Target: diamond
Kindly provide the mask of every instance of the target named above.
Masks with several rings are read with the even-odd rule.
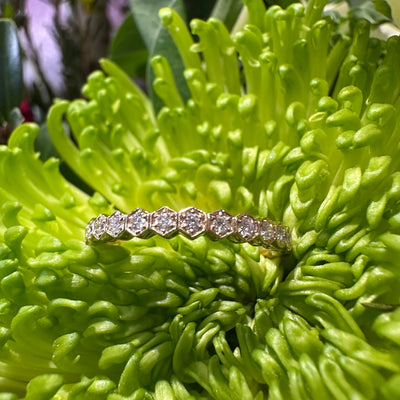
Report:
[[[196,237],[205,231],[206,225],[206,214],[202,211],[194,207],[190,207],[180,211],[178,215],[178,226],[181,231],[185,234],[192,238]]]
[[[85,235],[86,240],[88,241],[92,239],[94,223],[95,219],[91,219],[88,224],[86,228]]]
[[[223,238],[233,233],[233,225],[234,219],[231,214],[222,209],[212,212],[208,215],[209,223],[209,231],[214,234],[219,238]]]
[[[241,238],[247,241],[249,241],[253,239],[258,235],[259,227],[258,221],[257,221],[251,216],[247,214],[242,214],[237,217],[237,232]]]
[[[266,218],[261,221],[260,226],[260,233],[262,237],[262,238],[265,242],[270,244],[271,243],[275,240],[276,236],[276,234],[275,225],[274,225]]]
[[[98,240],[100,240],[103,234],[106,232],[107,218],[105,215],[101,214],[96,218],[96,219],[93,224],[92,232],[94,237]]]
[[[162,207],[152,213],[151,218],[151,228],[158,234],[162,236],[166,236],[166,235],[170,234],[177,229],[177,213],[169,208],[167,207]]]
[[[116,211],[108,217],[107,225],[106,230],[108,234],[112,237],[116,238],[117,237],[124,231],[125,227],[125,222],[126,218],[125,214],[124,214],[119,211]]]
[[[281,225],[277,225],[276,228],[276,238],[278,246],[283,247],[290,244],[289,242],[290,240],[290,236],[287,230]]]
[[[141,208],[137,208],[128,215],[127,217],[126,230],[134,236],[138,236],[142,235],[145,231],[149,229],[149,213]]]

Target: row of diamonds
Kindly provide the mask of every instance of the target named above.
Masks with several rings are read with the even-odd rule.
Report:
[[[226,238],[236,242],[246,242],[267,247],[290,248],[291,240],[289,230],[280,224],[274,224],[267,218],[258,220],[248,214],[242,214],[235,217],[222,209],[207,214],[193,206],[177,212],[167,207],[163,207],[151,213],[139,208],[126,215],[117,210],[108,217],[102,214],[90,221],[86,229],[86,238],[87,242],[129,238],[134,237],[147,238],[155,234],[165,237],[171,237],[180,232],[189,238],[193,239],[205,233],[215,240]]]

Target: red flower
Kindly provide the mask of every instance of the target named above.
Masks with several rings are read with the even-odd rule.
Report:
[[[20,110],[24,118],[24,122],[34,122],[34,117],[31,109],[29,104],[26,100],[22,100],[22,101],[20,104]]]

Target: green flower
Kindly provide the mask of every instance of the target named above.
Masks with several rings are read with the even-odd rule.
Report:
[[[306,10],[298,3],[283,10],[275,5],[266,11],[261,0],[246,0],[250,22],[231,37],[223,24],[216,19],[191,21],[191,31],[200,39],[195,44],[181,19],[172,9],[162,9],[159,16],[173,37],[183,61],[190,100],[182,99],[167,61],[159,55],[151,61],[155,74],[154,89],[165,105],[157,116],[149,99],[110,61],[102,60],[103,71],[93,72],[83,90],[86,100],[58,101],[48,115],[48,128],[55,147],[74,172],[95,191],[90,197],[61,176],[57,158],[42,162],[32,146],[39,127],[26,123],[14,131],[8,146],[0,147],[0,201],[1,205],[0,290],[0,399],[52,400],[105,399],[111,400],[166,399],[400,399],[400,314],[399,310],[400,204],[399,142],[400,138],[400,37],[391,37],[386,43],[370,38],[368,22],[358,21],[352,39],[338,33],[336,25],[320,17],[325,1],[311,1]],[[267,259],[251,245],[178,237],[168,240],[155,238],[89,247],[84,242],[84,228],[91,217],[117,209],[127,212],[139,206],[151,210],[164,205],[179,209],[192,205],[208,211],[223,207],[233,213],[247,212],[280,221],[292,229],[293,257]]]

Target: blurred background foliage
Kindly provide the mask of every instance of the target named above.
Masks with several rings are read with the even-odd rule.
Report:
[[[167,6],[175,8],[187,22],[194,18],[206,19],[211,16],[221,18],[230,30],[235,30],[235,24],[244,24],[246,20],[242,0],[30,0],[0,0],[0,143],[6,143],[12,130],[22,122],[36,121],[42,128],[36,144],[44,159],[56,154],[46,131],[45,120],[47,111],[56,98],[75,99],[81,96],[80,90],[90,73],[99,67],[99,58],[108,57],[125,70],[150,95],[156,112],[162,104],[153,93],[151,83],[154,77],[148,60],[155,54],[161,54],[171,61],[174,75],[179,78],[177,83],[184,95],[186,85],[178,71],[183,68],[172,40],[158,21],[157,9]],[[326,13],[346,29],[351,29],[351,22],[364,17],[377,27],[399,19],[400,0],[327,0]],[[277,4],[285,8],[296,0],[263,0],[267,6]]]

